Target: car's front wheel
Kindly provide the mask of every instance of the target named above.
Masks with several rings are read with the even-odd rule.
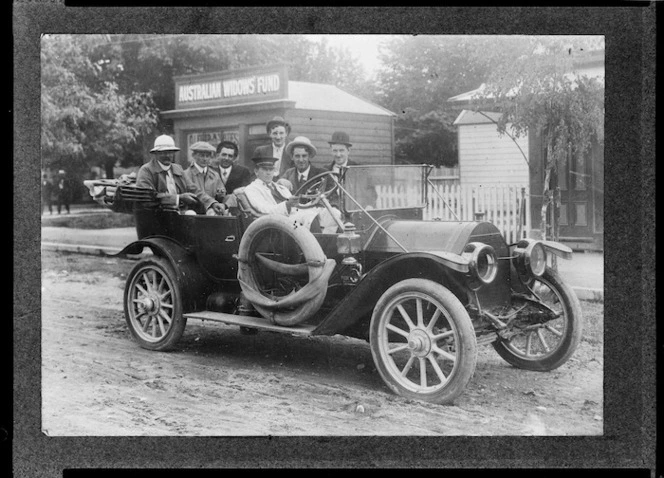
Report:
[[[579,301],[573,290],[564,282],[556,271],[547,268],[543,275],[530,285],[531,297],[526,301],[518,296],[513,303],[522,308],[509,335],[500,339],[492,344],[499,355],[509,363],[519,368],[534,371],[550,371],[560,366],[569,359],[577,347],[582,337],[582,315]]]
[[[477,357],[477,347],[474,329],[470,317],[461,303],[448,289],[432,281],[423,279],[407,279],[392,286],[382,295],[373,312],[370,330],[370,347],[378,372],[391,390],[402,396],[442,404],[449,404],[461,394],[474,373]]]
[[[124,295],[125,318],[134,339],[145,349],[164,351],[172,348],[181,337],[186,325],[186,319],[182,315],[181,291],[173,270],[167,261],[157,256],[140,262],[133,268],[127,280]]]

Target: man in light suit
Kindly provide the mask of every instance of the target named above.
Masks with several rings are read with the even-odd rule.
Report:
[[[216,153],[216,149],[208,143],[203,141],[200,141],[193,144],[190,148],[194,162],[184,171],[184,175],[196,186],[197,190],[201,190],[216,201],[221,203],[226,195],[226,191],[219,175],[209,166],[211,160]],[[216,215],[215,209],[211,208],[205,210],[199,206],[197,213],[201,214]]]
[[[291,131],[290,125],[285,121],[283,117],[276,116],[266,124],[266,130],[272,142],[268,145],[260,146],[255,149],[253,157],[273,157],[276,159],[275,166],[275,178],[281,176],[285,171],[293,166],[291,157],[285,150],[285,146],[287,142],[287,138]]]
[[[301,185],[317,175],[325,172],[325,170],[312,165],[310,161],[315,157],[317,150],[307,137],[299,136],[286,146],[286,151],[292,157],[295,167],[289,169],[284,173],[282,177],[290,182],[293,186],[293,192],[297,192]]]
[[[237,188],[247,186],[251,181],[251,171],[247,168],[236,163],[239,152],[239,148],[234,142],[228,141],[221,141],[216,148],[216,158],[214,158],[211,166],[219,175],[227,193],[230,194]]]
[[[244,189],[244,193],[248,201],[256,212],[260,214],[277,214],[288,216],[296,206],[298,201],[297,197],[291,195],[289,189],[273,181],[276,172],[275,163],[277,158],[271,157],[255,156],[251,158],[255,165],[254,171],[257,178]]]
[[[175,152],[180,150],[174,143],[173,138],[167,135],[161,135],[155,139],[154,146],[150,152],[153,156],[152,160],[142,166],[137,173],[136,186],[151,189],[157,192],[156,198],[162,206],[179,210],[184,213],[195,210],[200,202],[205,210],[211,208],[217,213],[222,214],[224,207],[203,191],[198,191],[196,187],[184,174],[182,167],[175,162]]]

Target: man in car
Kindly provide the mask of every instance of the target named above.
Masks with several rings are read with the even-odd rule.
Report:
[[[289,169],[283,174],[283,178],[289,181],[293,186],[293,192],[297,191],[301,185],[311,178],[326,171],[313,165],[309,162],[317,155],[317,150],[307,137],[299,136],[286,146],[286,151],[291,157],[295,166]]]
[[[283,117],[276,116],[266,124],[266,130],[272,142],[268,145],[260,146],[255,149],[253,156],[262,157],[273,157],[276,159],[275,166],[275,177],[280,177],[285,171],[293,166],[292,159],[285,149],[287,138],[291,131],[290,125],[285,121]]]
[[[338,224],[334,217],[340,219],[342,213],[337,209],[333,209],[333,217],[326,208],[318,210],[298,210],[299,197],[291,195],[291,188],[284,186],[282,182],[291,183],[287,179],[283,178],[276,182],[273,181],[276,170],[274,165],[275,158],[259,157],[252,158],[255,164],[255,172],[257,179],[245,188],[244,192],[247,199],[256,212],[260,214],[306,215],[313,219],[314,214],[318,218],[322,233],[333,233],[337,231]],[[291,148],[297,155],[301,149],[306,150],[301,154],[308,155],[306,149],[312,148],[315,155],[315,148],[307,138],[301,137],[300,141]]]
[[[221,141],[216,148],[216,155],[211,164],[212,169],[220,175],[223,184],[227,193],[230,194],[237,188],[247,186],[251,181],[251,171],[247,168],[241,165],[237,164],[237,159],[239,152],[239,148],[234,142],[228,141]]]
[[[154,157],[142,166],[137,173],[136,186],[157,191],[157,199],[162,206],[175,209],[188,214],[194,214],[197,209],[202,208],[206,211],[211,208],[218,214],[223,214],[224,207],[217,201],[202,190],[198,190],[194,184],[185,176],[182,167],[175,162],[175,153],[181,149],[174,145],[173,138],[167,135],[162,135],[155,138],[154,147],[150,152]]]
[[[349,135],[343,131],[337,131],[332,134],[331,140],[328,142],[330,146],[333,158],[333,162],[326,168],[339,174],[341,166],[342,167],[359,164],[349,158],[352,145],[350,142]]]
[[[273,157],[254,154],[252,160],[255,166],[254,171],[256,179],[247,186],[244,190],[244,194],[254,210],[260,214],[279,214],[288,216],[297,204],[298,198],[291,195],[290,190],[281,184],[277,183],[273,180],[276,172],[275,162],[278,161]]]
[[[220,177],[210,166],[210,162],[216,153],[216,149],[208,143],[203,141],[198,141],[189,147],[192,153],[193,163],[183,172],[188,180],[194,184],[199,191],[201,190],[218,202],[222,202],[226,194],[226,191],[221,181]],[[211,208],[204,210],[200,207],[196,212],[201,214],[216,215],[215,209]]]

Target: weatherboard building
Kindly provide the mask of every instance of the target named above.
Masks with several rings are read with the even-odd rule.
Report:
[[[323,167],[332,161],[328,141],[334,131],[343,130],[349,133],[352,144],[352,159],[362,164],[392,164],[394,160],[394,113],[332,85],[288,80],[287,66],[276,65],[175,77],[175,109],[161,113],[164,118],[172,120],[176,143],[181,147],[179,162],[186,166],[191,160],[189,146],[198,141],[206,141],[216,146],[222,139],[236,142],[240,147],[239,163],[249,166],[252,153],[256,147],[270,142],[265,124],[275,116],[283,116],[291,126],[290,140],[297,136],[307,136],[318,149],[318,154],[311,163]]]

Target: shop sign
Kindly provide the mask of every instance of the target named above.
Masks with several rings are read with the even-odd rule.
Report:
[[[244,73],[244,75],[225,78],[213,79],[206,81],[196,81],[193,77],[185,84],[176,84],[176,98],[178,106],[183,107],[204,102],[242,103],[248,101],[255,101],[269,96],[271,100],[276,97],[285,97],[285,82],[282,72],[264,72],[253,74]]]

